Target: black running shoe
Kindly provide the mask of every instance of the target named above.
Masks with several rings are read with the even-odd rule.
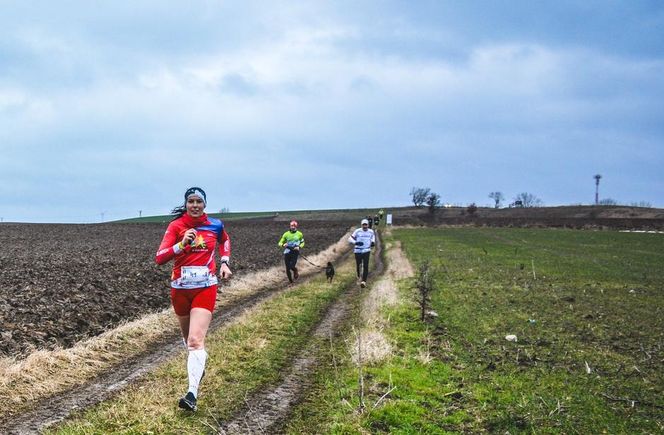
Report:
[[[297,268],[293,268],[293,276],[296,281],[299,277],[299,273]]]
[[[196,411],[197,407],[196,403],[197,399],[196,398],[192,392],[188,392],[186,395],[179,400],[179,408],[189,411]]]

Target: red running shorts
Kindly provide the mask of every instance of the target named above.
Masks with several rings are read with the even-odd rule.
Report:
[[[211,312],[213,312],[215,305],[217,293],[217,285],[212,285],[212,286],[196,289],[177,289],[171,288],[171,299],[172,305],[177,316],[188,316],[192,308],[204,308]]]

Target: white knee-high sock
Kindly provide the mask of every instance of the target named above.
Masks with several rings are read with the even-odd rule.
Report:
[[[189,384],[189,392],[191,392],[197,397],[199,385],[204,372],[207,355],[206,349],[189,349],[187,365]]]

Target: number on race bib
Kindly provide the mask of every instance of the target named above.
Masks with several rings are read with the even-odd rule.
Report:
[[[183,266],[181,269],[181,273],[180,284],[187,286],[188,285],[193,285],[207,282],[210,276],[210,272],[207,266]]]

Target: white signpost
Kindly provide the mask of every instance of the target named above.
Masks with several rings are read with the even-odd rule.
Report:
[[[392,214],[387,214],[386,217],[386,225],[392,225]]]

